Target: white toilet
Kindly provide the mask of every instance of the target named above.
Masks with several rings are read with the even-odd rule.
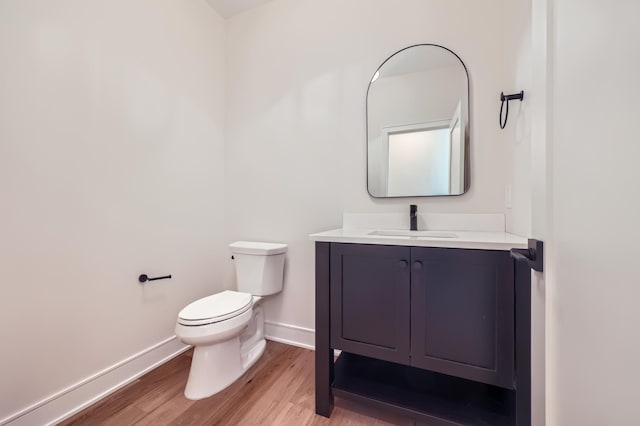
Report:
[[[264,351],[266,343],[264,336],[264,313],[258,305],[262,297],[280,292],[283,284],[284,263],[288,245],[282,244],[240,241],[229,244],[235,260],[238,291],[224,291],[195,301],[180,311],[175,331],[181,341],[195,347],[185,393],[186,398],[194,400],[209,397],[226,388],[236,380],[260,358]]]

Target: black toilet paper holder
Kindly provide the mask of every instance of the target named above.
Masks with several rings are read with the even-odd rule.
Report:
[[[145,274],[141,274],[140,276],[139,274],[138,280],[140,283],[144,283],[148,281],[152,281],[166,279],[170,279],[173,277],[170,275],[163,276],[157,277],[147,277],[149,276]]]

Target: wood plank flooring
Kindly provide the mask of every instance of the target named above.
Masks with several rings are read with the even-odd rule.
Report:
[[[188,351],[145,375],[110,396],[61,423],[62,426],[97,425],[112,425],[116,426],[133,425],[277,425],[292,426],[315,425],[416,425],[413,420],[373,409],[347,400],[336,398],[336,405],[330,419],[314,414],[314,352],[295,347],[269,341],[263,356],[247,373],[225,390],[207,399],[196,401],[187,400],[183,394],[191,361],[192,351]]]

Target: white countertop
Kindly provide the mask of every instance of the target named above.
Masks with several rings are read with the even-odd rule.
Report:
[[[488,231],[447,231],[442,234],[456,233],[456,238],[402,236],[369,235],[375,229],[344,229],[340,228],[332,230],[311,234],[309,236],[311,240],[319,242],[331,242],[388,245],[415,246],[472,249],[499,250],[507,251],[513,248],[527,248],[527,238],[506,232]]]

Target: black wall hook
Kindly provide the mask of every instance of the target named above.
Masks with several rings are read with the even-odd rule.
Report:
[[[151,278],[149,277],[145,274],[141,274],[138,278],[139,283],[143,283],[147,281],[152,281],[164,279],[169,279],[173,276],[170,275],[158,277]]]
[[[505,95],[502,91],[500,96],[501,104],[499,120],[501,129],[505,128],[507,123],[509,111],[509,100],[518,100],[522,101],[524,97],[524,91],[520,91],[522,92],[515,94]],[[506,102],[506,112],[503,123],[503,109]]]

